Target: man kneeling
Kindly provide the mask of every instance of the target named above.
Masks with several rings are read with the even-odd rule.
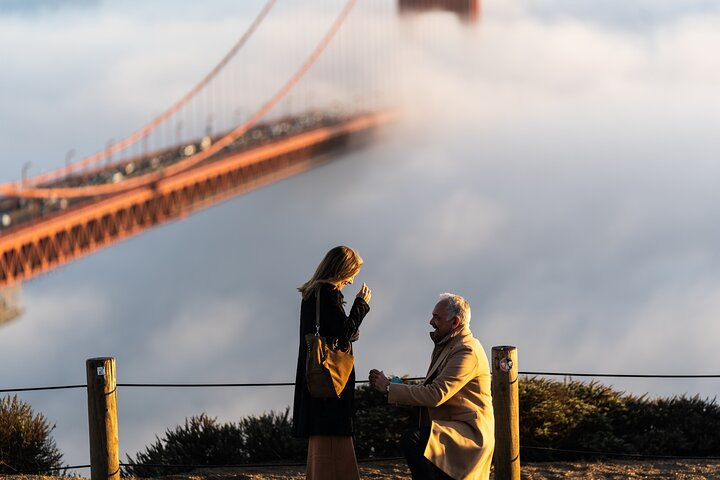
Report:
[[[470,306],[464,297],[447,293],[442,295],[433,310],[430,324],[435,330],[429,334],[435,344],[429,369],[422,385],[407,385],[400,383],[391,383],[381,370],[371,369],[369,376],[371,385],[379,391],[387,393],[389,403],[421,407],[420,426],[404,433],[401,444],[414,480],[443,478],[477,480],[488,480],[494,445],[494,419],[492,407],[490,370],[487,357],[480,342],[474,338],[469,328],[470,316]]]

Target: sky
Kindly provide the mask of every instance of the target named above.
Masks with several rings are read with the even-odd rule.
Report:
[[[119,383],[289,382],[295,375],[300,300],[296,288],[307,280],[327,250],[342,243],[356,248],[366,261],[356,282],[367,282],[374,293],[355,353],[358,380],[374,367],[399,375],[423,376],[430,358],[429,316],[440,292],[463,294],[472,303],[472,330],[488,352],[495,345],[516,345],[520,371],[698,374],[719,373],[720,258],[717,191],[720,109],[720,58],[720,7],[709,1],[492,0],[484,2],[482,22],[470,27],[446,12],[397,19],[394,8],[378,9],[376,37],[348,39],[345,64],[403,111],[399,121],[379,132],[376,142],[326,165],[137,236],[23,284],[24,317],[0,328],[0,388],[85,383],[85,359],[102,356],[116,357]],[[0,144],[0,181],[18,180],[22,166],[29,161],[32,174],[62,166],[70,148],[88,154],[133,131],[177,99],[213,66],[252,20],[264,2],[216,0],[176,8],[171,1],[0,2]],[[118,390],[120,457],[133,456],[169,428],[203,412],[226,422],[291,405],[291,387],[244,389],[166,390],[127,388]],[[322,29],[326,11],[296,0],[280,4],[247,48],[249,68],[272,81]],[[83,389],[19,394],[57,426],[53,434],[69,465],[88,463],[86,401]],[[715,380],[602,379],[621,390],[639,394],[716,396],[720,390]],[[363,44],[375,49],[373,72],[363,71],[367,55],[355,54]],[[292,28],[301,10],[313,28]],[[344,289],[348,301],[356,295],[357,285]]]

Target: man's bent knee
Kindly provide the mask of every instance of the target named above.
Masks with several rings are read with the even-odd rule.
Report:
[[[403,433],[400,440],[400,444],[402,449],[406,454],[409,453],[423,452],[429,437],[424,435],[423,429],[418,427],[409,429],[404,432]]]

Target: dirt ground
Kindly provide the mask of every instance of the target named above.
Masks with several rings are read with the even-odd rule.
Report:
[[[720,479],[720,461],[715,462],[682,460],[678,461],[629,462],[619,461],[599,463],[595,462],[561,463],[546,463],[526,464],[521,467],[521,480],[565,480],[569,479],[586,480],[666,480],[670,479],[689,480]],[[300,467],[295,468],[266,468],[262,470],[209,471],[196,473],[192,475],[168,477],[168,480],[223,480],[229,478],[248,480],[304,480],[304,470]],[[362,480],[410,480],[411,477],[404,461],[365,463],[360,465]]]
[[[521,480],[565,480],[569,479],[588,480],[666,480],[670,479],[689,480],[720,479],[720,461],[715,462],[682,460],[683,461],[661,461],[643,462],[631,461],[560,463],[538,463],[521,465]],[[223,480],[229,478],[248,480],[304,480],[304,470],[300,467],[296,468],[267,468],[260,470],[211,471],[197,472],[193,475],[167,477],[169,480]],[[410,480],[410,475],[405,463],[401,461],[375,463],[364,463],[360,465],[362,480]]]
[[[627,480],[666,480],[670,479],[691,480],[720,479],[720,461],[706,461],[681,460],[677,461],[657,461],[563,462],[524,464],[521,468],[521,480]],[[200,470],[185,474],[164,476],[161,480],[304,480],[304,471],[303,467],[267,467],[260,469],[245,468],[241,469],[216,469]],[[404,461],[388,461],[373,463],[363,463],[360,466],[362,480],[410,480],[410,475]],[[10,476],[0,475],[0,480],[70,480],[70,477]]]

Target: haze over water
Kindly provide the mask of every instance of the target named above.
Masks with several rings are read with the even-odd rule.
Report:
[[[446,12],[392,20],[387,47],[387,70],[381,74],[384,95],[399,99],[405,115],[375,144],[315,170],[240,197],[176,223],[146,233],[24,284],[25,317],[0,329],[0,388],[84,383],[86,358],[114,355],[121,383],[286,382],[294,379],[299,301],[297,290],[330,247],[345,243],[358,249],[366,262],[357,283],[368,282],[374,294],[356,349],[358,380],[372,367],[422,377],[430,360],[429,315],[438,294],[449,290],[466,296],[473,306],[472,329],[488,351],[494,345],[517,345],[521,371],[644,373],[720,373],[720,354],[716,346],[720,308],[720,205],[717,194],[720,111],[720,7],[715,2],[686,0],[590,1],[491,1],[484,1],[482,23],[472,28]],[[36,172],[62,166],[68,148],[103,148],[107,139],[131,131],[172,102],[204,74],[197,58],[212,66],[264,3],[214,0],[175,11],[173,2],[120,2],[12,3],[0,8],[0,105],[1,181],[18,179],[22,164],[30,159]],[[226,422],[291,404],[291,387],[247,389],[179,390],[119,389],[120,455],[135,453],[187,417],[205,412]],[[20,394],[58,426],[53,434],[68,464],[87,464],[88,453],[84,390]],[[693,394],[714,397],[720,390],[715,380],[601,380],[623,390],[654,395]],[[291,18],[280,15],[265,26],[267,38]],[[272,68],[269,54],[256,65]],[[349,286],[344,293],[351,300],[358,286]],[[394,16],[393,7],[376,13]]]

